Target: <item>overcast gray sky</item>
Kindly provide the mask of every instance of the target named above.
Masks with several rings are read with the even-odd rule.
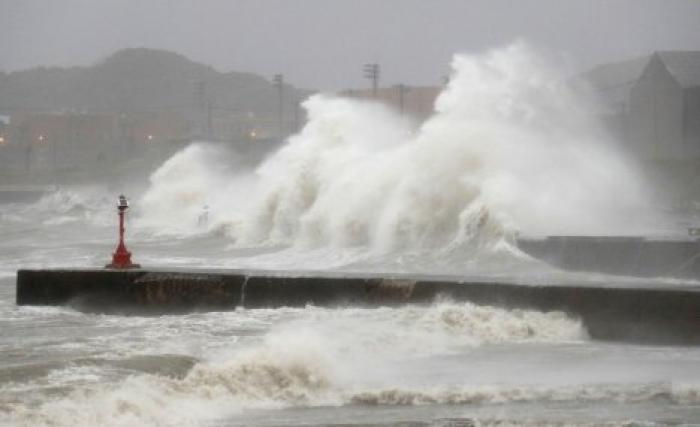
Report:
[[[288,82],[302,86],[325,89],[363,86],[361,64],[375,61],[381,63],[383,84],[435,85],[447,71],[452,53],[481,51],[522,38],[567,60],[572,66],[583,69],[601,62],[623,59],[656,50],[700,50],[700,0],[416,0],[0,0],[0,70],[15,70],[41,65],[82,65],[94,63],[120,48],[131,47],[148,47],[172,50],[222,70],[252,71],[268,77],[281,71]]]

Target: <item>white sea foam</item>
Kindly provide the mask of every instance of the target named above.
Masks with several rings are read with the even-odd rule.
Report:
[[[321,333],[330,348],[339,349],[339,353],[356,354],[359,359],[368,351],[376,356],[391,360],[404,358],[408,355],[419,357],[462,350],[466,347],[501,343],[570,342],[585,340],[587,336],[585,329],[579,320],[571,318],[560,312],[545,313],[526,310],[507,310],[493,307],[445,301],[436,303],[428,308],[415,306],[392,308],[364,309],[360,308],[334,309],[315,308],[302,318],[287,327],[290,334],[299,329],[310,329]]]
[[[528,418],[522,419],[506,419],[498,417],[487,417],[483,418],[478,418],[473,420],[465,419],[462,424],[471,425],[468,423],[473,421],[474,427],[571,427],[656,427],[659,423],[649,422],[640,422],[633,419],[629,419],[621,421],[593,421],[589,422],[575,421],[567,421],[566,419],[548,420],[540,420]],[[446,422],[439,421],[433,424],[437,427],[453,427],[460,426],[460,420],[445,420]]]
[[[101,373],[92,369],[68,367],[51,374],[71,386],[72,391],[43,396],[41,388],[32,388],[31,399],[4,400],[0,406],[0,425],[86,426],[91,425],[198,425],[234,417],[242,410],[359,405],[375,406],[466,405],[553,402],[571,402],[578,405],[613,402],[631,404],[659,401],[682,405],[700,405],[700,388],[692,384],[683,385],[670,382],[610,383],[588,383],[576,381],[565,386],[542,379],[542,383],[520,383],[517,377],[506,383],[484,383],[468,376],[462,381],[405,382],[405,364],[448,355],[457,348],[461,355],[470,348],[508,345],[516,352],[519,345],[529,346],[533,343],[580,343],[587,337],[579,321],[561,314],[504,309],[443,301],[426,307],[324,309],[316,307],[273,310],[238,310],[225,317],[230,324],[274,325],[265,335],[242,346],[232,342],[228,352],[221,349],[213,356],[196,364],[185,374],[172,377],[152,374],[135,374],[120,380],[95,382],[94,376]],[[218,320],[210,315],[199,315],[183,323],[204,324]],[[143,328],[149,328],[149,321],[134,319]],[[483,419],[483,425],[490,425],[489,419]],[[0,392],[7,393],[12,389],[2,388]]]
[[[587,402],[614,402],[621,403],[644,402],[656,400],[690,403],[694,404],[699,402],[697,398],[698,388],[688,387],[676,387],[667,383],[643,383],[626,385],[602,384],[580,385],[556,388],[534,385],[516,387],[492,386],[469,388],[438,388],[421,390],[399,389],[386,389],[356,393],[350,397],[352,402],[373,405],[417,405],[440,404],[468,404],[522,402],[562,402],[566,401]]]
[[[598,384],[558,387],[531,385],[514,386],[436,387],[419,389],[391,388],[364,390],[344,390],[336,388],[316,365],[313,370],[301,360],[272,364],[270,359],[242,358],[229,366],[197,367],[182,381],[152,377],[132,377],[115,386],[78,390],[63,398],[52,400],[32,409],[22,405],[10,405],[0,408],[0,422],[15,425],[60,426],[83,426],[167,425],[171,426],[200,425],[205,422],[232,416],[246,408],[271,409],[286,407],[306,407],[354,405],[384,406],[463,405],[560,402],[633,404],[658,401],[694,405],[700,404],[698,387],[679,387],[664,383],[649,383],[620,385],[610,384]]]
[[[442,301],[430,307],[413,307],[366,309],[353,308],[333,310],[313,307],[302,309],[266,310],[241,310],[236,315],[242,319],[262,320],[280,316],[289,320],[272,329],[263,339],[242,348],[234,345],[233,353],[226,356],[220,349],[217,355],[195,365],[182,379],[155,375],[134,375],[116,383],[95,382],[95,376],[102,372],[93,367],[67,367],[50,374],[51,378],[61,378],[64,384],[82,383],[66,395],[48,398],[39,404],[13,403],[0,409],[0,422],[37,425],[131,425],[135,424],[182,425],[194,424],[203,420],[227,416],[246,408],[274,408],[296,406],[334,406],[362,402],[367,403],[397,404],[410,396],[430,395],[430,390],[365,389],[355,381],[370,369],[389,369],[396,361],[407,358],[418,358],[459,347],[508,342],[559,342],[585,339],[585,333],[578,322],[559,313],[542,313],[516,310],[512,311]],[[427,397],[413,397],[415,403],[429,403]],[[465,402],[471,391],[465,391],[461,395]],[[388,395],[397,396],[393,403]],[[508,394],[504,391],[493,398]]]

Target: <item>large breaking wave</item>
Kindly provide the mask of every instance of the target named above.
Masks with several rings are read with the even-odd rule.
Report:
[[[292,245],[305,247],[368,248],[377,253],[418,249],[490,248],[518,233],[535,234],[625,233],[634,229],[646,196],[639,178],[588,114],[583,101],[567,85],[559,72],[523,43],[516,44],[480,55],[455,55],[451,79],[436,101],[434,115],[419,125],[378,104],[328,95],[314,95],[304,103],[309,118],[305,127],[251,174],[221,165],[219,149],[200,144],[189,147],[169,160],[152,176],[152,185],[141,201],[140,217],[145,224],[166,224],[195,225],[197,214],[206,203],[211,207],[211,228],[223,230],[241,246]]]

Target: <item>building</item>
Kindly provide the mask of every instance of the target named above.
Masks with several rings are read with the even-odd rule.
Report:
[[[600,108],[597,112],[624,143],[628,151],[643,160],[674,162],[700,161],[700,51],[665,51],[619,63],[602,65],[582,75],[583,80],[589,83],[597,96]]]
[[[212,115],[211,124],[210,135],[202,137],[205,139],[222,142],[235,143],[253,143],[261,140],[282,139],[295,130],[296,123],[290,118],[284,117],[281,123],[277,115],[248,112],[243,113],[221,110]]]
[[[433,114],[435,100],[441,91],[442,87],[417,87],[401,85],[387,88],[378,88],[375,94],[371,89],[365,90],[345,90],[341,95],[353,98],[370,99],[380,102],[401,113],[420,121],[425,120]]]
[[[62,174],[91,169],[98,170],[114,166],[125,161],[143,156],[146,152],[161,151],[170,151],[166,146],[189,141],[190,132],[189,124],[181,114],[168,112],[118,114],[112,113],[39,112],[25,112],[12,115],[7,125],[0,129],[6,150],[2,156],[11,167],[27,171],[43,171]]]
[[[106,161],[111,155],[115,148],[116,116],[108,114],[84,114],[55,112],[56,113],[20,113],[12,116],[9,123],[8,142],[16,151],[22,152],[24,169],[39,169],[62,170],[74,168],[89,162]]]
[[[157,146],[159,144],[179,143],[189,141],[191,134],[191,122],[184,115],[177,112],[145,112],[141,113],[122,113],[117,116],[118,131],[117,138],[122,141],[123,149],[133,154],[138,153],[140,148]]]

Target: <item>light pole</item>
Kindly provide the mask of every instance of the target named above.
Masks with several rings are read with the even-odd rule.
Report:
[[[132,263],[131,258],[131,254],[127,249],[124,240],[124,234],[125,230],[124,223],[124,216],[129,207],[128,199],[123,195],[119,195],[117,206],[119,219],[119,239],[117,248],[113,255],[111,263],[106,265],[105,268],[118,269],[140,268],[139,264]]]

